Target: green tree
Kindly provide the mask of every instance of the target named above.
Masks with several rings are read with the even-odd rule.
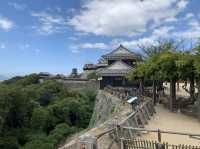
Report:
[[[179,77],[180,79],[185,81],[189,80],[190,82],[190,91],[189,89],[190,97],[193,104],[195,101],[195,66],[194,61],[195,63],[194,55],[192,53],[188,52],[180,52],[179,55],[179,57],[177,61],[178,71]]]
[[[31,120],[31,124],[32,128],[39,131],[40,129],[40,131],[42,130],[47,131],[47,124],[49,117],[50,116],[48,111],[44,108],[40,107],[41,108],[35,108],[33,111]]]
[[[159,55],[158,63],[157,63],[159,67],[159,73],[162,79],[170,82],[170,94],[169,107],[172,112],[174,110],[174,106],[176,102],[176,82],[178,79],[178,69],[177,64],[178,56],[177,52],[170,51],[166,51]]]
[[[90,73],[89,73],[87,77],[87,79],[93,79],[97,80],[99,76],[98,76],[96,72],[95,71]]]
[[[194,64],[196,76],[196,82],[198,91],[197,104],[198,108],[197,106],[198,113],[198,117],[200,120],[200,45],[199,43],[195,49],[196,53],[195,54],[195,60]]]
[[[19,145],[16,138],[11,136],[6,136],[8,137],[0,137],[0,148],[3,149],[19,149]]]
[[[19,147],[25,149],[51,149],[56,148],[57,144],[63,139],[67,137],[76,130],[81,130],[87,127],[89,123],[92,114],[96,93],[92,91],[87,90],[83,91],[71,91],[67,90],[64,84],[56,81],[46,81],[42,83],[38,83],[38,75],[33,74],[29,76],[13,78],[13,79],[0,83],[0,148],[4,149],[18,149]]]

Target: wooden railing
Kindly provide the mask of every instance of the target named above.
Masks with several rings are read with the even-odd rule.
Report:
[[[183,144],[177,145],[173,145],[163,142],[165,143],[160,143],[156,141],[145,140],[137,139],[131,139],[133,140],[125,139],[121,139],[121,149],[200,149],[200,146],[185,145]]]
[[[159,143],[160,142],[162,141],[162,134],[171,134],[180,135],[187,136],[194,139],[200,140],[200,134],[197,134],[185,132],[169,131],[162,130],[158,129],[151,129],[139,128],[127,127],[123,127],[123,129],[133,130],[135,131],[144,132],[148,132],[157,133]]]
[[[97,136],[95,136],[95,137],[98,142],[98,139],[107,134],[109,134],[112,139],[118,142],[120,142],[120,138],[127,136],[128,138],[132,138],[129,136],[136,136],[136,135],[135,131],[128,131],[128,136],[125,128],[124,130],[123,127],[134,126],[138,128],[140,127],[144,127],[144,125],[148,123],[149,122],[147,122],[150,118],[155,112],[154,105],[153,107],[152,100],[148,99],[148,100],[144,102],[138,107],[136,111],[134,111],[122,121],[114,125],[113,126],[113,127],[103,132]],[[90,146],[91,145],[91,141],[90,141],[87,143],[80,142],[80,140],[77,142],[75,142],[67,145],[59,149],[76,149],[76,148],[81,146],[82,143],[87,145],[87,147]],[[85,139],[88,140],[88,138]],[[87,149],[89,148],[85,148]]]

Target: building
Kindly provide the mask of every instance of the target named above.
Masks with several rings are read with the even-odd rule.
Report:
[[[127,74],[135,68],[136,64],[136,62],[141,60],[142,59],[133,52],[124,47],[125,46],[120,45],[118,48],[107,54],[102,56],[102,58],[103,64],[99,63],[98,62],[97,66],[101,66],[100,69],[97,69],[97,73],[99,77],[100,89],[102,89],[107,86],[109,85],[115,87],[126,87],[131,86],[131,84],[126,78]]]

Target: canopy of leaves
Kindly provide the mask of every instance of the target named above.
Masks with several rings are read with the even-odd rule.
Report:
[[[89,123],[93,110],[94,103],[96,95],[95,91],[85,90],[77,92],[73,91],[69,91],[65,88],[64,84],[54,81],[46,81],[42,83],[39,83],[39,77],[35,74],[27,76],[14,78],[0,83],[0,149],[16,149],[20,148],[27,149],[51,149],[55,148],[58,143],[64,138],[68,136],[76,131],[81,130],[87,127]]]
[[[165,80],[176,79],[178,76],[177,71],[177,67],[176,62],[178,58],[178,54],[176,52],[170,51],[164,51],[164,52],[156,54],[151,57],[150,57],[143,63],[138,65],[134,71],[129,74],[129,78],[130,80],[134,80],[137,77],[143,77],[160,80]]]
[[[99,76],[98,76],[96,71],[89,73],[87,77],[87,79],[98,79]]]
[[[196,52],[195,56],[195,60],[194,65],[195,63],[194,67],[195,65],[196,75],[198,78],[199,80],[200,76],[200,44],[196,47],[195,52]]]

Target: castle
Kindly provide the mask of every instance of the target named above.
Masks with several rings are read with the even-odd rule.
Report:
[[[118,87],[132,87],[134,82],[131,82],[126,78],[127,74],[135,68],[138,61],[141,61],[141,57],[139,56],[135,53],[129,50],[122,45],[120,45],[120,46],[111,52],[102,56],[97,64],[85,64],[83,68],[84,72],[80,74],[78,72],[76,68],[73,68],[71,74],[68,76],[60,75],[62,74],[53,75],[44,72],[39,74],[41,82],[43,82],[43,80],[56,80],[64,82],[68,86],[71,88],[75,88],[92,87],[98,89],[103,89],[107,86]],[[90,80],[92,79],[88,76],[93,73],[95,73],[95,80]]]
[[[120,46],[111,52],[107,54],[102,56],[98,64],[94,65],[95,64],[86,64],[83,69],[85,71],[97,70],[96,71],[98,78],[100,90],[109,85],[115,87],[126,87],[131,86],[131,84],[127,79],[126,77],[129,72],[133,70],[136,66],[136,62],[139,61],[141,61],[141,59],[138,55],[124,47],[125,46],[121,45]]]

